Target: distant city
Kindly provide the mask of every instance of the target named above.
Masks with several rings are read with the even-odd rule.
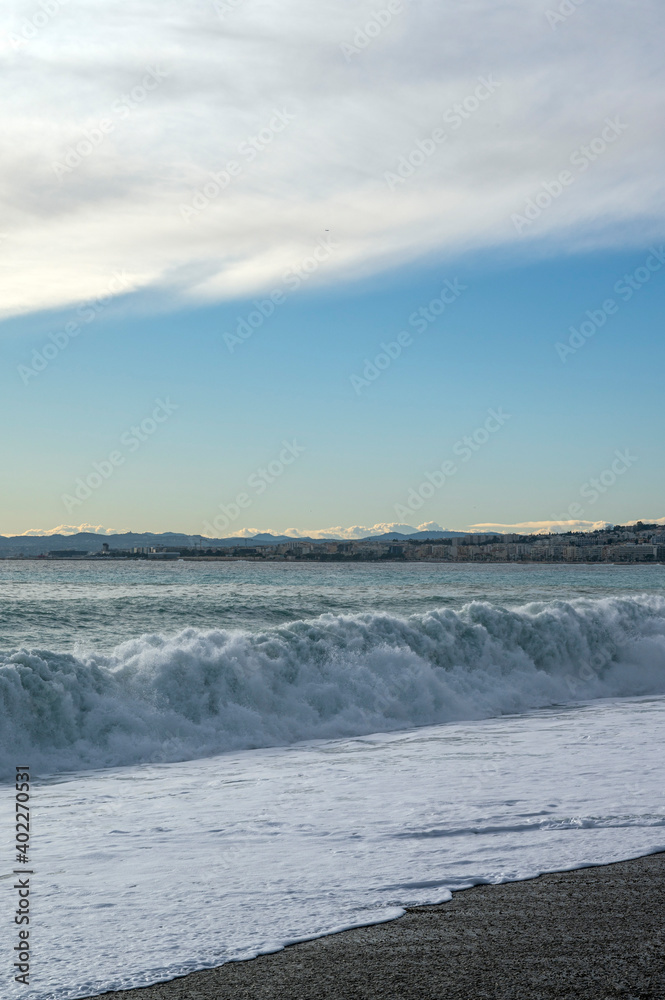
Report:
[[[234,538],[214,539],[170,533],[159,535],[128,533],[104,538],[90,533],[68,536],[0,538],[0,559],[83,560],[141,560],[231,561],[370,562],[395,561],[453,562],[626,563],[665,563],[665,530],[661,524],[639,522],[629,526],[611,526],[596,531],[530,535],[493,533],[479,534],[456,532],[418,532],[408,536],[395,533],[357,540],[324,540],[265,535],[244,539]]]

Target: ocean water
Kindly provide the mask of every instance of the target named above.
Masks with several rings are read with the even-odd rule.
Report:
[[[32,766],[32,999],[62,1000],[163,979],[268,951],[340,928],[392,919],[409,904],[444,901],[455,888],[632,857],[665,848],[665,809],[662,799],[662,747],[665,724],[665,567],[377,565],[1,562],[0,572],[0,797],[4,816],[13,813],[13,768],[27,762]],[[11,893],[14,863],[9,825],[5,824],[0,882]],[[2,997],[25,996],[5,964],[0,979]],[[1,936],[8,954],[14,942],[13,908],[6,907]]]

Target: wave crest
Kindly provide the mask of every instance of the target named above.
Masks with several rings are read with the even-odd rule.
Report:
[[[10,775],[19,758],[37,770],[53,771],[188,759],[223,751],[293,743],[302,740],[351,736],[518,712],[577,700],[665,693],[665,598],[644,596],[561,601],[508,609],[477,601],[458,611],[443,609],[402,619],[389,614],[325,615],[310,621],[299,621],[257,634],[236,631],[187,629],[172,637],[146,635],[119,645],[110,656],[18,650],[0,659],[0,775]]]

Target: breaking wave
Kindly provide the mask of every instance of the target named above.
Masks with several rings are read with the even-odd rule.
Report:
[[[550,602],[508,609],[477,601],[458,611],[443,609],[403,618],[388,614],[324,615],[314,620],[298,621],[257,634],[237,631],[187,629],[172,637],[148,634],[118,646],[111,655],[20,650],[0,655],[0,775],[10,776],[16,764],[29,764],[37,771],[47,772],[196,758],[224,751],[288,744],[302,740],[343,737],[508,714],[579,700],[665,693],[665,598],[645,596]]]

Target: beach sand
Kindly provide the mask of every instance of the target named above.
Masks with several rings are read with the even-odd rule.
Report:
[[[288,947],[283,951],[244,962],[235,962],[150,987],[103,994],[111,1000],[322,1000],[480,1000],[486,998],[513,1000],[665,1000],[665,852],[635,860],[544,876],[524,882],[479,886],[454,893],[452,901],[440,905],[412,908],[399,920],[343,932]]]

